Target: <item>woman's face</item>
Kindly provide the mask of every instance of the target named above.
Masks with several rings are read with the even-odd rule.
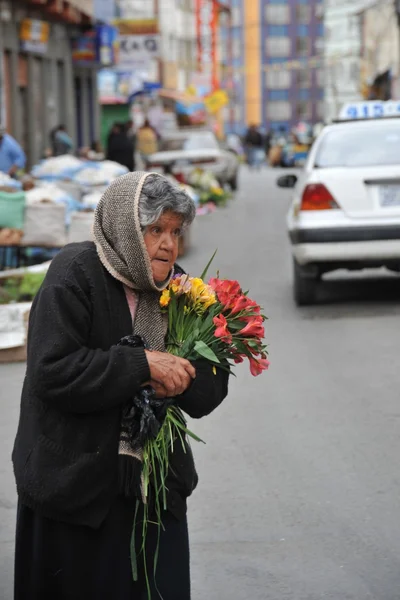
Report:
[[[178,255],[179,239],[182,232],[182,217],[171,211],[166,211],[156,222],[148,226],[144,233],[144,239],[151,263],[154,281],[160,283],[167,279],[169,274],[175,263]]]

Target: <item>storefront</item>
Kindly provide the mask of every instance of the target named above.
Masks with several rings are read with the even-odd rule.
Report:
[[[99,111],[97,95],[97,70],[94,66],[82,66],[74,64],[72,57],[72,38],[79,35],[82,27],[63,22],[36,9],[16,7],[14,3],[10,3],[9,11],[1,14],[0,29],[0,115],[8,130],[22,145],[28,157],[28,164],[32,165],[38,161],[50,144],[50,130],[63,123],[77,146],[88,145],[99,138]]]

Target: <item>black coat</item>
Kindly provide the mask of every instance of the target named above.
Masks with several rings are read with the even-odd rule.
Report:
[[[33,303],[29,325],[27,370],[22,393],[20,420],[13,453],[14,470],[20,501],[42,515],[62,521],[97,527],[102,523],[118,493],[117,478],[118,448],[122,408],[143,383],[149,380],[149,368],[144,350],[116,345],[121,338],[132,333],[131,317],[123,286],[103,268],[92,241],[66,246],[53,260],[43,285]],[[228,374],[218,369],[215,376],[207,362],[198,361],[196,365],[197,376],[190,388],[179,400],[180,407],[192,417],[199,418],[208,414],[221,403],[227,393]],[[171,471],[166,484],[169,488],[168,507],[179,519],[186,514],[186,499],[198,483],[191,452],[184,453],[180,444],[175,444],[171,460]]]

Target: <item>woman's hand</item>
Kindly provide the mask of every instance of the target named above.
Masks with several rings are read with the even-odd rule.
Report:
[[[150,370],[151,380],[150,384],[154,387],[157,397],[174,397],[182,394],[187,390],[190,385],[192,380],[196,377],[196,373],[195,369],[189,361],[172,355],[165,352],[151,351],[146,351],[146,355]]]

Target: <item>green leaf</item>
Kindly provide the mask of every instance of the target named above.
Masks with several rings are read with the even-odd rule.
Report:
[[[195,343],[194,349],[199,355],[208,360],[214,363],[215,363],[219,364],[220,362],[218,358],[211,348],[204,343],[204,342],[200,340]]]
[[[214,253],[209,261],[200,277],[203,281],[206,278],[208,271],[216,255],[218,250],[216,249]]]

